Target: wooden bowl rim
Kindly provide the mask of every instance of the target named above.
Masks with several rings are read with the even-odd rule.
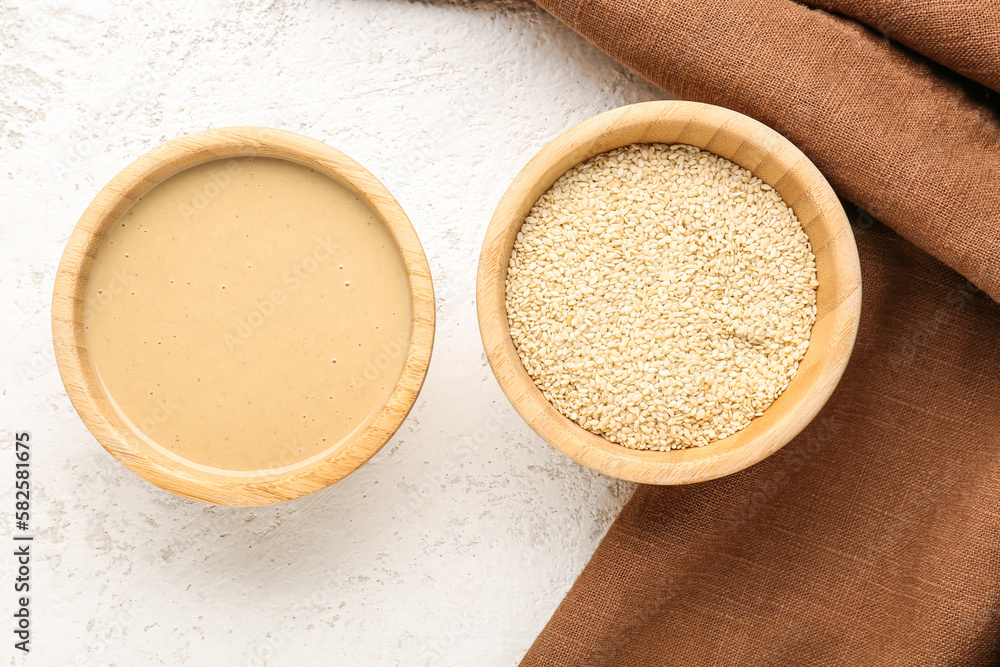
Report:
[[[98,194],[85,211],[68,239],[56,276],[53,293],[52,332],[57,365],[71,402],[95,438],[124,466],[152,484],[181,496],[207,503],[236,506],[261,506],[299,498],[331,485],[357,469],[379,451],[401,425],[416,400],[427,372],[433,344],[435,308],[430,268],[415,230],[397,201],[373,175],[347,155],[318,140],[288,131],[259,127],[229,127],[192,133],[156,147],[124,168]],[[382,410],[357,435],[333,446],[323,458],[299,467],[261,474],[218,474],[191,467],[161,454],[146,445],[109,405],[103,385],[93,374],[84,342],[82,317],[83,299],[93,260],[107,231],[138,197],[169,177],[192,166],[221,159],[253,156],[283,159],[308,166],[351,188],[379,215],[388,228],[404,262],[410,289],[412,314],[409,345],[399,379]]]
[[[665,100],[623,106],[589,118],[566,130],[541,149],[520,171],[502,197],[487,228],[480,257],[477,281],[477,307],[480,331],[487,357],[497,381],[519,415],[549,444],[582,465],[609,476],[638,483],[659,484],[688,484],[721,477],[749,467],[777,451],[806,427],[830,397],[846,367],[856,338],[861,306],[861,272],[855,240],[841,202],[819,169],[790,141],[766,125],[730,109],[697,102]],[[841,297],[831,312],[831,348],[823,359],[821,377],[815,378],[807,391],[797,394],[796,409],[781,422],[768,423],[764,416],[756,418],[746,429],[704,447],[664,452],[626,448],[587,431],[560,413],[545,399],[522,366],[510,337],[503,294],[509,259],[508,239],[513,226],[519,229],[524,219],[520,208],[533,190],[543,194],[566,170],[595,155],[632,143],[690,143],[709,151],[723,130],[742,136],[741,148],[751,145],[768,158],[780,158],[786,174],[794,172],[810,184],[801,197],[788,204],[795,210],[796,202],[813,203],[818,209],[812,220],[823,218],[834,262],[843,273],[835,289]],[[663,141],[654,136],[657,124],[683,124],[683,133],[699,135],[702,141]],[[586,147],[622,127],[637,132],[641,138],[592,151]],[[772,407],[780,401],[800,377],[798,373]],[[730,159],[755,173],[762,164],[746,164]],[[759,433],[747,438],[747,432],[760,422]],[[761,178],[781,193],[780,184]]]

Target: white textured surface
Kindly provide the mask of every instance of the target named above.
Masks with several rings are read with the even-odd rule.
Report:
[[[27,429],[33,433],[35,559],[33,577],[33,665],[515,665],[588,559],[632,487],[591,473],[558,454],[528,430],[507,403],[486,365],[475,320],[474,279],[479,246],[493,207],[519,168],[551,138],[574,123],[612,107],[662,96],[662,92],[632,75],[535,7],[519,3],[427,4],[380,0],[138,2],[46,0],[10,3],[0,0],[0,299],[2,377],[0,480],[12,479],[11,431]],[[130,474],[96,443],[72,409],[52,360],[48,306],[56,264],[75,221],[98,190],[129,161],[165,140],[200,129],[240,124],[274,125],[323,140],[360,161],[393,191],[419,232],[433,269],[439,302],[437,339],[431,369],[418,403],[398,435],[370,463],[338,485],[300,501],[260,510],[211,507],[173,497]],[[0,538],[9,544],[12,483],[0,483]],[[3,556],[0,610],[12,610],[11,557]],[[10,664],[22,664],[2,630]]]

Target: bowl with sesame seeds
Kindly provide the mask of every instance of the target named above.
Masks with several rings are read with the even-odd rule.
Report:
[[[812,420],[835,389],[853,349],[860,311],[861,279],[856,245],[843,206],[822,174],[791,142],[763,124],[729,109],[687,101],[660,101],[632,105],[606,112],[572,127],[541,150],[514,179],[492,216],[480,258],[477,289],[479,323],[486,353],[499,384],[519,414],[547,442],[582,465],[611,476],[640,483],[683,484],[716,478],[744,469],[782,448]]]

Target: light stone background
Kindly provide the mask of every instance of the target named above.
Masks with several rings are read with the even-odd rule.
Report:
[[[666,95],[621,67],[535,6],[518,2],[418,3],[393,0],[241,0],[197,2],[94,0],[0,1],[0,391],[0,489],[0,541],[12,533],[13,430],[30,430],[33,436],[33,653],[14,652],[8,611],[0,625],[6,663],[38,665],[505,665],[516,664],[577,576],[630,493],[632,486],[591,473],[554,451],[524,426],[499,390],[483,355],[475,317],[474,280],[479,247],[492,210],[516,173],[537,150],[569,126],[604,110]],[[133,476],[97,444],[75,413],[63,389],[51,351],[49,308],[54,272],[72,226],[98,190],[127,163],[163,141],[201,129],[233,125],[272,125],[323,140],[358,160],[384,182],[408,213],[427,251],[438,295],[437,343],[422,395],[399,433],[373,460],[343,482],[303,500],[256,510],[212,507],[174,497]],[[2,547],[1,609],[13,610],[12,548]]]

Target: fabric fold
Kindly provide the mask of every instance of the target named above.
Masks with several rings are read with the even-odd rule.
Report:
[[[942,65],[995,91],[1000,91],[1000,3],[977,0],[954,0],[948,3],[937,0],[909,0],[902,2],[895,0],[803,0],[804,5],[845,15],[858,21]],[[956,17],[965,17],[957,22]]]

